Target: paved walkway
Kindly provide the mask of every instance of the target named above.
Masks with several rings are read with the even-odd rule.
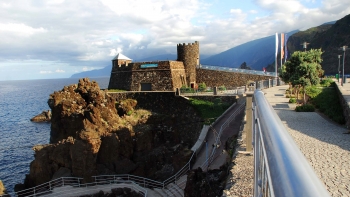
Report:
[[[274,109],[299,147],[301,151],[305,156],[331,195],[332,196],[350,196],[350,135],[344,133],[348,132],[348,130],[341,126],[331,122],[325,119],[316,112],[295,112],[293,105],[288,103],[289,98],[285,98],[284,93],[288,86],[279,86],[263,90],[267,99]],[[350,85],[348,87],[350,91]]]
[[[224,114],[221,117],[214,125],[210,127],[208,133],[206,137],[207,144],[203,144],[203,145],[197,156],[196,161],[192,168],[192,169],[196,169],[200,166],[204,172],[208,169],[206,165],[202,166],[202,164],[205,164],[206,159],[211,155],[215,141],[217,137],[221,127],[227,120],[231,115],[233,113],[242,105],[245,103],[238,103]],[[240,121],[232,121],[222,132],[219,143],[218,142],[219,147],[217,149],[212,162],[208,164],[209,169],[220,169],[220,167],[226,163],[228,158],[230,157],[226,151],[224,151],[225,145],[227,139],[233,136],[238,134],[240,125]],[[244,113],[244,109],[241,113],[236,116],[235,120],[241,120]]]

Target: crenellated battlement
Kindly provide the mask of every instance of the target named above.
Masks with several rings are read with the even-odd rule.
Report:
[[[186,73],[187,82],[190,83],[187,85],[195,84],[196,82],[196,68],[198,64],[199,66],[199,43],[200,42],[196,41],[194,43],[190,43],[186,44],[185,43],[177,45],[177,61],[181,61],[183,62],[185,67]]]

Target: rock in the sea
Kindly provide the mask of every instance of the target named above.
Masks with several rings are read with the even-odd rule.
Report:
[[[37,115],[30,119],[31,121],[36,122],[47,122],[51,120],[51,117],[52,115],[50,110],[46,110],[48,111],[43,111],[42,113]]]
[[[0,195],[2,195],[7,194],[7,193],[6,189],[1,180],[0,181]]]
[[[158,114],[142,109],[136,109],[137,101],[125,98],[118,101],[117,107],[116,100],[105,91],[101,90],[95,81],[85,78],[79,80],[78,84],[66,86],[61,90],[51,94],[48,103],[52,113],[51,123],[50,144],[33,146],[35,160],[30,163],[30,172],[26,177],[23,185],[18,185],[17,188],[29,188],[49,181],[55,178],[64,176],[83,177],[85,182],[94,181],[93,176],[111,174],[132,174],[162,181],[168,178],[184,166],[188,161],[192,154],[187,145],[178,145],[186,135],[168,129],[177,121],[168,121],[178,114],[184,114],[194,120],[198,119],[195,113],[184,113],[184,109],[170,115]],[[186,133],[190,130],[193,137],[197,133],[194,129],[185,129]],[[181,107],[186,110],[190,107],[184,103]],[[174,107],[179,103],[174,99]],[[116,107],[122,112],[119,116]],[[200,132],[200,122],[198,127]]]

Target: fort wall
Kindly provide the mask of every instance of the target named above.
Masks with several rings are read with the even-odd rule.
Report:
[[[230,88],[238,87],[247,85],[248,81],[256,81],[272,79],[273,77],[269,76],[257,75],[248,74],[244,73],[230,72],[211,70],[197,68],[196,70],[197,74],[196,82],[199,83],[205,83],[207,87],[215,87],[224,86]]]

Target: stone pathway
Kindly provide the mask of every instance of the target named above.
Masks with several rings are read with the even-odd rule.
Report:
[[[267,99],[274,108],[276,112],[286,127],[292,137],[315,171],[329,192],[331,196],[335,197],[340,196],[350,196],[350,143],[350,135],[344,133],[348,132],[348,130],[325,119],[315,112],[295,112],[293,107],[288,103],[289,98],[285,98],[284,92],[289,86],[281,86],[263,90]]]

